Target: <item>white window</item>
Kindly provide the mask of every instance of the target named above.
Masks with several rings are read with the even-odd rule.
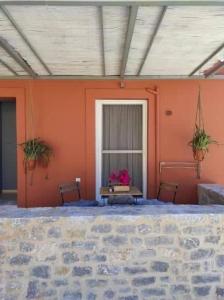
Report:
[[[100,200],[99,191],[101,186],[108,186],[108,177],[112,171],[123,169],[128,169],[130,175],[132,179],[131,183],[139,188],[143,193],[146,198],[147,188],[147,100],[96,100],[96,196],[97,200]]]

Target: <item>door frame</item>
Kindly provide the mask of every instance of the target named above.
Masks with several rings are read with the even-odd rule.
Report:
[[[2,134],[0,138],[1,140],[2,146],[0,151],[1,159],[0,165],[1,169],[0,174],[1,178],[0,187],[0,191],[3,193],[17,193],[17,161],[16,163],[16,171],[15,169],[16,173],[16,187],[13,189],[6,189],[2,188],[2,184],[3,172],[2,164],[3,154],[2,156],[3,145],[2,140],[3,136]],[[12,103],[14,104],[13,109],[15,109],[15,138],[16,136],[15,143],[16,141],[15,149],[16,153],[15,151],[16,162],[17,160],[17,153],[16,149],[17,147],[17,143],[16,122],[16,99],[14,98],[6,98],[1,100],[1,97],[0,100],[0,105],[2,105],[2,103]],[[0,112],[1,116],[0,118],[0,122],[2,121],[1,118],[2,118],[4,114],[2,112],[2,106],[1,107]],[[1,131],[1,127],[0,129]]]
[[[15,98],[16,102],[16,129],[17,141],[17,145],[23,142],[24,142],[26,135],[26,117],[25,96],[25,92],[24,88],[11,88],[13,87],[4,88],[0,87],[0,98]],[[25,207],[27,206],[26,199],[26,176],[24,171],[23,162],[23,152],[21,148],[22,147],[17,147],[17,206],[20,207]],[[7,99],[3,99],[6,100],[7,102]]]
[[[101,185],[102,179],[102,136],[103,131],[102,127],[103,123],[103,105],[136,105],[134,104],[142,105],[142,113],[143,111],[142,120],[142,142],[143,140],[142,147],[142,160],[143,196],[145,199],[147,196],[147,154],[148,148],[147,146],[148,142],[147,123],[148,125],[147,110],[147,100],[141,99],[136,100],[134,99],[126,100],[112,99],[114,100],[106,99],[108,100],[100,99],[101,100],[96,99],[95,104],[95,115],[97,116],[95,119],[95,156],[96,188],[96,199],[100,202],[100,195],[99,193]]]

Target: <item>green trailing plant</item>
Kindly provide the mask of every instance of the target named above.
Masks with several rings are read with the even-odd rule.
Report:
[[[50,160],[50,158],[53,153],[52,149],[49,145],[39,138],[33,138],[35,139],[30,139],[20,144],[23,150],[24,154],[24,161],[27,167],[28,164],[28,169],[34,169],[37,161],[43,166],[47,166]],[[33,165],[29,167],[30,162]]]
[[[218,144],[218,142],[217,141],[212,139],[206,132],[204,128],[199,128],[198,125],[195,125],[195,131],[193,137],[193,138],[189,143],[189,144],[192,148],[193,151],[202,150],[206,152],[208,152],[209,145],[212,144]]]

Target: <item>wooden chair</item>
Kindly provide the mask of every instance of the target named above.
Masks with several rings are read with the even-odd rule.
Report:
[[[178,188],[179,185],[176,183],[171,183],[161,182],[159,188],[157,196],[157,199],[160,200],[161,193],[164,191],[167,191],[173,193],[172,203],[176,204],[175,203],[175,201]]]
[[[80,186],[79,182],[69,182],[71,183],[67,183],[59,185],[59,191],[61,196],[62,204],[63,206],[65,203],[65,196],[66,194],[72,196],[74,195],[74,199],[71,200],[73,200],[78,198],[78,200],[81,200]]]

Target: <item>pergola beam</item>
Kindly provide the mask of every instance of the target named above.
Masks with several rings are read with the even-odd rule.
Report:
[[[16,21],[12,16],[8,10],[8,9],[3,6],[0,6],[0,8],[6,17],[10,22],[22,39],[29,48],[31,51],[41,64],[49,75],[52,75],[52,73],[46,64],[35,49],[30,42],[24,33],[22,29]]]
[[[28,74],[34,78],[37,76],[37,75],[29,65],[22,57],[7,41],[1,37],[0,38],[0,47],[1,47],[17,62]]]
[[[106,69],[105,56],[105,52],[104,35],[104,28],[103,11],[103,7],[101,7],[103,6],[99,7],[99,15],[100,31],[100,38],[101,50],[102,62],[103,76],[106,76]]]
[[[223,49],[224,49],[224,43],[222,43],[219,47],[214,50],[209,56],[205,58],[206,59],[202,61],[189,75],[190,76],[194,75],[198,70],[199,70],[208,62],[218,53]]]
[[[63,80],[61,79],[68,80],[116,80],[120,81],[120,76],[116,75],[101,76],[97,75],[55,75],[51,76],[47,75],[41,75],[34,79],[37,80]],[[178,79],[183,80],[191,80],[193,79],[189,77],[184,75],[183,76],[177,75],[176,76],[172,75],[146,75],[140,76],[126,75],[125,77],[125,81],[128,80],[154,80],[158,79],[161,80],[165,80],[170,79],[168,80],[174,79],[174,80]],[[30,77],[25,75],[22,75],[18,76],[19,79],[29,79]],[[197,79],[202,79],[206,80],[204,76],[195,76],[192,78]],[[6,76],[0,75],[0,79],[9,79],[12,77]],[[220,78],[220,75],[215,77]],[[216,79],[213,76],[212,79]],[[12,78],[14,79],[17,77]]]
[[[136,20],[138,11],[138,6],[134,6],[130,7],[129,19],[127,31],[124,47],[122,59],[121,66],[120,75],[123,79],[125,72],[126,68],[129,54],[131,43],[134,31],[135,25]]]
[[[178,1],[172,0],[134,0],[125,1],[123,0],[107,0],[109,1],[101,0],[96,1],[92,0],[87,1],[83,0],[84,1],[76,0],[48,0],[44,1],[36,0],[23,0],[19,1],[13,0],[9,1],[0,0],[0,5],[38,5],[69,6],[224,6],[224,0],[176,0]]]
[[[19,74],[9,65],[1,59],[0,60],[0,64],[1,64],[6,68],[13,74],[16,76],[19,76]]]
[[[137,74],[138,75],[142,74],[141,73],[147,58],[151,49],[157,34],[164,17],[167,9],[166,5],[165,7],[163,7],[161,12],[160,14],[157,22],[153,33],[146,50],[142,61],[138,71]]]
[[[213,77],[211,76],[216,75],[216,73],[222,69],[223,69],[224,65],[224,60],[223,62],[219,62],[221,63],[210,71],[208,71],[205,75],[206,78]]]

